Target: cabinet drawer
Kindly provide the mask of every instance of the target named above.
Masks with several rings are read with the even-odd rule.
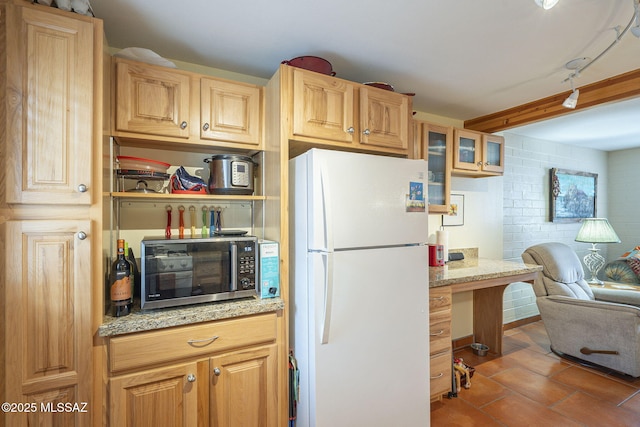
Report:
[[[451,322],[447,320],[441,322],[431,323],[429,328],[430,332],[430,354],[436,354],[446,350],[451,350]]]
[[[430,366],[430,390],[431,396],[436,396],[447,393],[451,390],[452,378],[452,352],[447,352],[440,355],[431,357]]]
[[[443,287],[429,288],[429,304],[430,312],[434,312],[443,310],[447,310],[451,308],[452,301],[451,288],[448,286],[441,286]]]
[[[109,361],[111,371],[119,371],[136,368],[218,352],[244,346],[273,341],[276,339],[276,313],[269,313],[238,319],[223,320],[190,326],[179,327],[164,330],[136,333],[110,339],[109,346]]]

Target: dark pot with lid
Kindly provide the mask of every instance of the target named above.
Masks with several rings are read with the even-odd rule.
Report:
[[[211,194],[228,195],[252,195],[254,191],[254,170],[256,165],[250,157],[241,155],[231,154],[214,155],[209,158],[204,159],[204,162],[209,163],[209,168],[210,174],[208,182],[208,192]]]

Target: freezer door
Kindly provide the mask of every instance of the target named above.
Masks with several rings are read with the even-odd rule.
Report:
[[[313,149],[307,152],[309,182],[307,186],[300,185],[302,191],[308,191],[309,249],[331,251],[335,249],[394,245],[414,243],[426,243],[428,238],[427,228],[428,220],[427,208],[418,212],[407,209],[408,198],[426,198],[427,163],[423,160],[412,160],[383,156]]]
[[[428,267],[425,247],[401,247],[390,249],[372,249],[337,252],[332,254],[314,253],[309,256],[309,271],[311,283],[309,288],[310,322],[295,318],[294,331],[298,361],[301,371],[300,401],[298,407],[298,426],[367,427],[410,426],[429,426],[429,395]],[[306,342],[309,348],[299,353],[305,355],[304,360],[298,355],[298,345]],[[332,270],[333,278],[326,278],[326,272]],[[307,340],[300,336],[308,333]]]

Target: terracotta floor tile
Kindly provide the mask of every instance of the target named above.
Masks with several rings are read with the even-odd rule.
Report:
[[[501,384],[507,388],[533,400],[545,406],[550,406],[564,399],[575,391],[575,388],[559,383],[532,371],[517,367],[495,375],[491,379]]]
[[[551,377],[554,380],[567,385],[573,387],[599,399],[603,399],[616,405],[621,403],[637,392],[637,388],[627,385],[601,374],[576,366],[572,366],[567,369],[559,372]]]
[[[471,405],[467,402],[458,398],[444,399],[443,402],[434,402],[431,406],[431,427],[503,427],[498,423],[486,414]]]
[[[509,427],[537,426],[544,427],[577,427],[582,425],[538,403],[519,395],[513,395],[507,396],[482,408],[483,411],[500,422]]]
[[[545,376],[549,376],[554,374],[571,366],[570,364],[552,353],[544,354],[525,348],[524,348],[516,352],[511,353],[499,359],[504,365],[519,366]]]
[[[636,412],[627,409],[599,399],[581,392],[578,392],[553,407],[553,410],[587,426],[600,427],[606,426],[609,427],[636,427],[640,425],[640,418]]]
[[[512,393],[510,391],[495,381],[486,377],[477,371],[476,371],[471,381],[471,387],[468,389],[463,389],[458,391],[458,398],[468,402],[474,406],[479,408],[488,403]]]
[[[638,414],[639,419],[640,417],[640,391],[639,391],[621,405],[620,406],[626,409],[628,409],[633,411]]]

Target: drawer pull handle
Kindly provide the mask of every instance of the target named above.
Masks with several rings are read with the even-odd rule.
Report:
[[[444,332],[444,330],[439,330],[439,331],[431,333],[430,332],[430,336],[438,336],[443,334]]]
[[[212,342],[218,339],[220,337],[216,336],[211,336],[213,337],[203,339],[195,340],[196,339],[191,339],[187,341],[188,344],[193,345],[207,343],[207,344]]]
[[[441,373],[436,376],[431,376],[430,379],[433,380],[440,378],[444,376],[444,373]]]
[[[430,298],[431,300],[438,301],[444,300],[446,298],[443,296],[437,296],[439,297],[434,297]]]

